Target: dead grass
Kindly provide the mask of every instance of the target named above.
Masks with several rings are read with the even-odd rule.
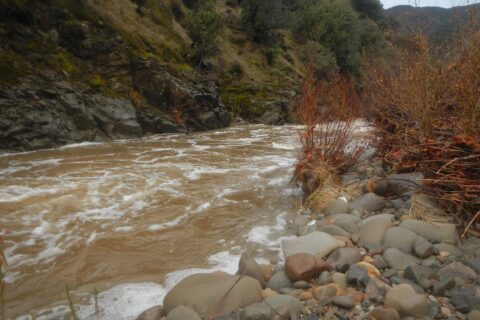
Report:
[[[359,115],[360,101],[352,79],[339,74],[334,75],[331,79],[318,81],[311,73],[305,81],[300,99],[294,103],[293,110],[296,120],[304,126],[299,135],[302,146],[302,151],[294,174],[293,181],[301,186],[306,197],[313,194],[335,179],[335,174],[343,172],[356,162],[365,149],[365,144],[361,142],[356,143],[354,138],[355,130],[355,121]]]
[[[422,172],[425,176],[423,191],[437,198],[445,209],[456,218],[461,230],[473,225],[472,220],[478,219],[480,207],[480,33],[478,29],[474,32],[464,32],[459,39],[454,52],[448,56],[440,55],[431,48],[423,35],[418,35],[410,42],[410,47],[403,49],[398,59],[388,68],[372,64],[367,68],[364,104],[371,112],[376,131],[378,152],[394,170],[407,172],[417,170]]]
[[[4,254],[4,248],[3,239],[4,238],[0,237],[0,316],[2,320],[6,319],[5,318],[4,294],[5,286],[4,279],[5,273],[7,269],[8,266],[6,258]]]

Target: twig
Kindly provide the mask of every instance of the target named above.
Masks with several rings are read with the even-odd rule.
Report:
[[[480,215],[480,211],[478,211],[474,217],[468,224],[464,231],[461,236],[463,239],[465,235],[470,227],[478,217]]]

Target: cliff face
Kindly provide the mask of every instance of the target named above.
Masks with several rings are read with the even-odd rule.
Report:
[[[170,54],[167,47],[161,50],[163,43],[183,41],[181,36],[168,34],[149,17],[140,15],[135,5],[129,1],[94,1],[54,0],[42,1],[0,0],[0,150],[25,150],[50,147],[72,142],[101,140],[137,136],[144,134],[214,129],[229,126],[231,119],[231,114],[220,100],[219,82],[193,72],[183,72],[180,64],[167,63],[161,56]],[[124,29],[116,25],[122,21],[121,12],[125,13]],[[138,33],[129,33],[132,28]]]

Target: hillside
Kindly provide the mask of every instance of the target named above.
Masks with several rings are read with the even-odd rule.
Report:
[[[428,36],[431,40],[433,44],[440,45],[446,41],[451,40],[455,33],[459,31],[466,26],[472,15],[480,18],[480,4],[474,4],[470,5],[454,7],[449,9],[437,7],[415,7],[407,5],[396,6],[385,10],[386,16],[395,19],[399,31],[401,35],[416,33],[422,33]]]
[[[298,90],[303,75],[310,69],[321,78],[336,70],[356,76],[360,76],[362,56],[365,52],[380,54],[384,39],[377,23],[381,17],[381,5],[375,2],[373,6],[363,7],[354,1],[296,1],[170,0],[81,0],[0,0],[0,150],[24,150],[51,147],[73,142],[104,140],[169,132],[185,132],[226,127],[235,119],[271,124],[282,124],[290,121],[290,102]]]
[[[206,67],[196,71],[185,59],[185,50],[191,41],[182,25],[189,10],[181,1],[148,1],[141,6],[130,0],[109,1],[105,0],[56,0],[42,1],[0,0],[0,149],[33,149],[49,147],[72,142],[100,140],[155,133],[213,129],[228,126],[231,121],[231,110],[242,108],[236,112],[248,120],[282,124],[288,115],[286,102],[297,82],[298,73],[295,55],[280,56],[269,66],[265,53],[266,48],[253,44],[236,25],[239,12],[238,7],[227,5],[228,1],[217,2],[218,9],[226,20],[219,42],[220,55],[206,61]],[[289,52],[289,38],[284,39],[285,50]]]

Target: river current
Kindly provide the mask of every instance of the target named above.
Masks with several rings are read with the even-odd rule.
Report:
[[[69,287],[81,319],[95,319],[92,291],[97,290],[101,319],[135,319],[143,310],[161,303],[167,290],[184,277],[194,272],[220,270],[235,273],[241,252],[246,251],[273,262],[281,259],[280,242],[285,233],[286,219],[298,209],[298,191],[288,186],[297,155],[298,126],[275,127],[260,125],[243,125],[220,130],[200,133],[150,136],[140,139],[70,145],[60,148],[0,156],[0,236],[4,238],[5,253],[9,266],[5,279],[6,285],[4,299],[7,319],[61,319],[67,313],[65,286]]]

